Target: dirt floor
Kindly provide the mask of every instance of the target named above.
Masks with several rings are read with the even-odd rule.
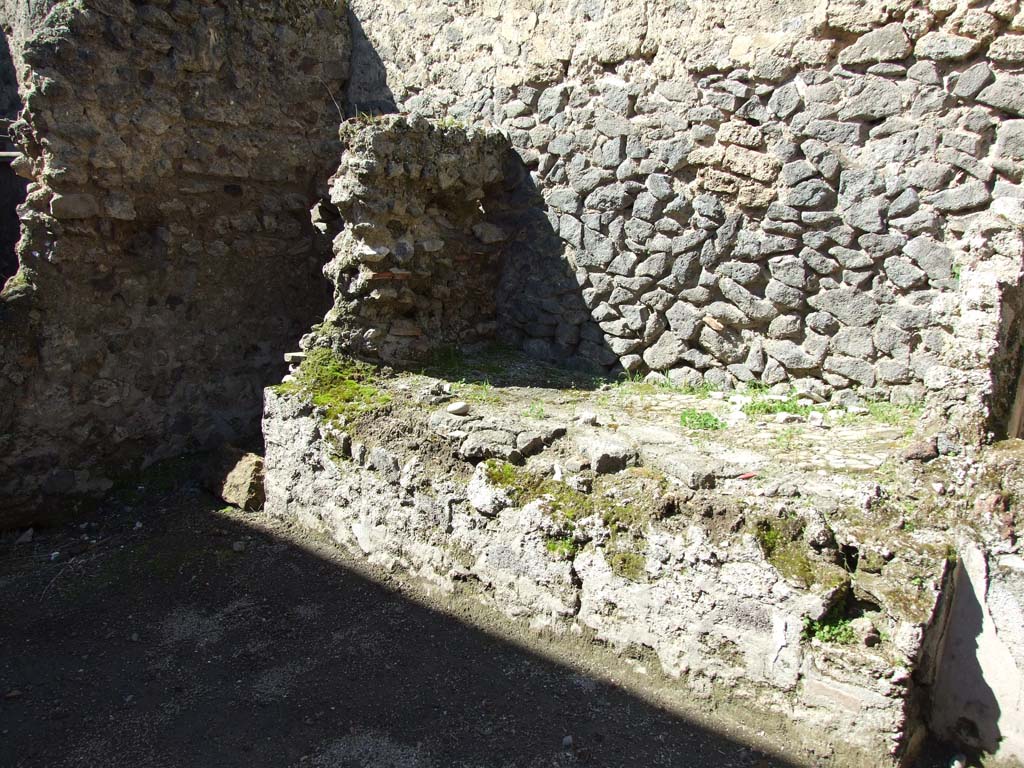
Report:
[[[385,575],[363,572],[340,552],[281,522],[227,508],[200,489],[195,460],[113,497],[86,522],[60,529],[33,532],[31,541],[14,542],[20,531],[0,538],[0,766],[284,766],[440,768],[444,766],[726,766],[761,768],[808,764],[801,756],[788,754],[780,732],[759,733],[731,726],[700,702],[694,704],[640,661],[626,662],[588,644],[537,638],[457,596],[429,595],[390,582]],[[949,756],[936,752],[921,768],[948,764]]]

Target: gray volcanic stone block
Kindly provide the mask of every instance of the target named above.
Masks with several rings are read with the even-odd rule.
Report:
[[[827,312],[839,320],[843,325],[860,326],[868,326],[875,322],[880,316],[880,310],[878,304],[871,296],[850,288],[838,288],[830,290],[825,290],[808,298],[808,303],[816,309]]]
[[[980,41],[965,37],[939,32],[929,32],[917,41],[914,51],[915,55],[921,58],[942,61],[957,61],[965,59],[975,53],[981,46]]]
[[[976,97],[994,78],[991,68],[984,62],[979,62],[961,73],[953,92],[961,98],[968,99]]]
[[[839,62],[844,65],[853,65],[889,61],[895,61],[904,59],[911,53],[912,45],[900,23],[892,23],[865,34],[854,43],[841,51],[839,57]]]
[[[1024,116],[1024,76],[1001,75],[996,78],[995,82],[988,86],[978,94],[977,99],[981,102],[1017,116]]]
[[[925,196],[924,200],[942,212],[958,212],[975,208],[987,204],[991,199],[991,195],[986,185],[979,181],[971,181],[966,183]]]

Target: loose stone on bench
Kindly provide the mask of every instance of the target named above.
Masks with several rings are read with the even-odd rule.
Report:
[[[590,435],[580,437],[577,441],[577,446],[581,453],[589,460],[590,466],[596,473],[603,474],[621,471],[627,467],[636,464],[638,456],[637,450],[633,445],[612,437],[603,435]]]

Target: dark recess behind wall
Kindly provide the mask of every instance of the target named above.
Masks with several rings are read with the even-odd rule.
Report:
[[[17,258],[15,249],[20,235],[20,225],[16,208],[25,200],[27,181],[17,176],[11,168],[9,158],[0,158],[0,285],[17,271]],[[17,80],[7,39],[3,37],[0,43],[0,152],[9,152],[17,150],[8,137],[8,124],[17,118],[22,106],[18,92]]]

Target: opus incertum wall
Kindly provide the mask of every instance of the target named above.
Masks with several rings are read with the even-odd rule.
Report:
[[[343,99],[349,68],[349,32],[344,13],[330,0],[247,3],[179,2],[169,6],[106,2],[30,4],[10,0],[2,7],[24,111],[12,130],[23,156],[13,168],[30,183],[21,215],[20,269],[0,296],[0,526],[40,514],[40,500],[108,488],[117,473],[195,445],[256,433],[263,386],[280,375],[280,356],[329,306],[330,288],[319,270],[330,253],[309,220],[309,207],[323,193],[337,155],[338,99]]]
[[[353,110],[395,109],[503,128],[531,171],[597,334],[592,339],[559,335],[555,326],[530,342],[532,352],[559,359],[581,354],[599,364],[632,372],[659,371],[677,382],[728,387],[739,381],[819,381],[835,392],[851,388],[885,399],[927,400],[969,440],[1004,431],[1013,409],[1020,363],[1021,174],[1024,169],[1024,20],[1017,2],[799,2],[706,4],[599,2],[554,3],[488,2],[472,13],[444,3],[355,2],[351,5],[376,57],[355,56],[349,96]]]
[[[307,215],[337,164],[341,113],[401,111],[504,130],[541,197],[544,274],[567,281],[537,302],[499,303],[497,322],[534,355],[630,372],[658,371],[681,383],[794,382],[831,394],[852,390],[896,400],[926,399],[955,439],[980,440],[1014,420],[1021,345],[1022,20],[1018,2],[733,2],[715,7],[664,2],[486,3],[471,10],[440,3],[353,2],[349,16],[328,0],[234,7],[181,2],[169,9],[105,2],[31,5],[11,0],[3,5],[25,115],[11,129],[24,156],[13,169],[30,183],[21,216],[20,272],[7,284],[0,307],[0,494],[7,523],[45,497],[100,490],[111,483],[110,466],[125,467],[245,432],[255,425],[261,385],[276,377],[278,356],[330,307],[329,284],[320,273],[331,251]],[[536,286],[499,286],[498,295],[539,297]]]

